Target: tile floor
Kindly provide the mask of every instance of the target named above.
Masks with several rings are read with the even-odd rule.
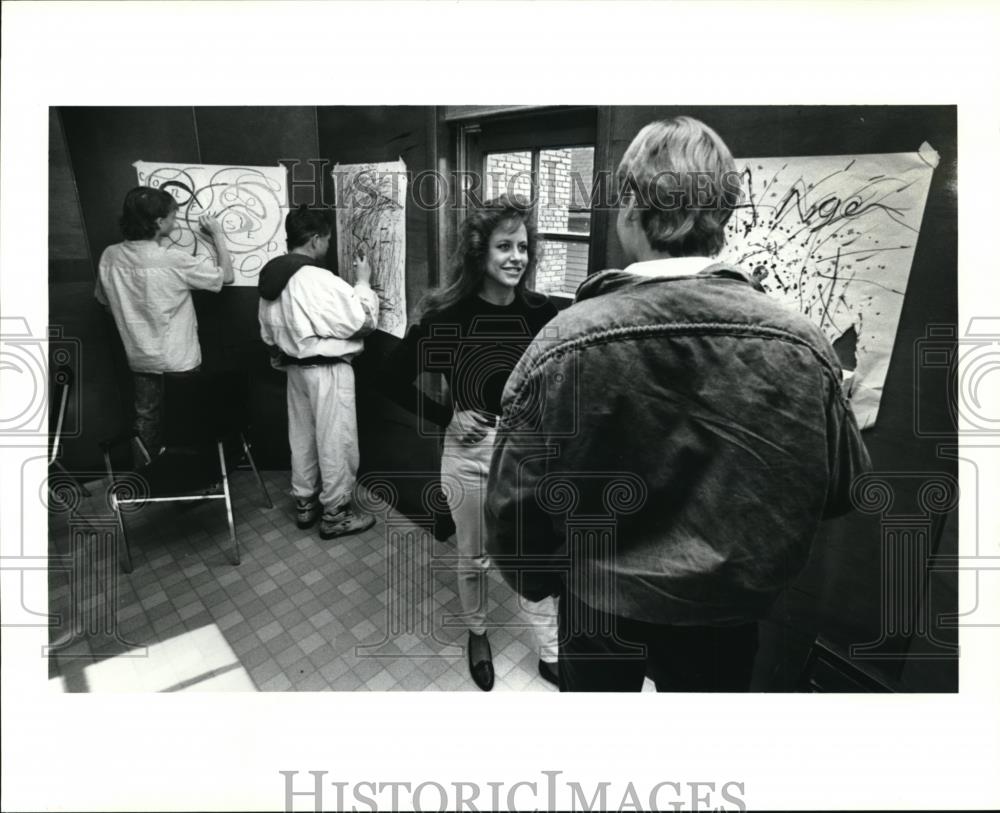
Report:
[[[71,506],[50,500],[50,611],[59,617],[50,634],[49,678],[52,690],[70,692],[404,690],[478,691],[468,674],[453,568],[454,548],[372,498],[378,521],[368,532],[327,542],[320,539],[316,528],[303,532],[294,525],[287,471],[263,473],[275,507],[268,510],[252,473],[238,470],[231,477],[237,530],[242,550],[242,564],[232,565],[223,502],[149,504],[127,518],[135,569],[127,576],[117,564],[117,530],[106,500],[106,482],[88,483],[92,495]],[[493,573],[488,596],[497,691],[555,691],[538,675],[531,628],[516,595]]]

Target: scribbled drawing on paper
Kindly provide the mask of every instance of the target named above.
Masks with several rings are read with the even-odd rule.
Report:
[[[933,171],[939,155],[926,143],[915,153],[815,157],[738,159],[745,200],[727,225],[727,244],[719,259],[737,266],[760,281],[765,290],[812,319],[839,348],[855,358],[852,402],[862,428],[875,423]]]
[[[133,164],[137,171],[139,184],[163,189],[173,195],[178,202],[177,225],[169,236],[169,245],[192,254],[216,256],[211,238],[201,230],[198,220],[202,214],[214,214],[221,222],[233,261],[235,285],[251,286],[257,284],[260,271],[267,261],[284,253],[283,223],[287,210],[287,176],[284,167],[240,167],[216,165],[191,165],[138,161]]]
[[[354,279],[352,262],[356,251],[362,247],[368,259],[372,274],[371,284],[380,301],[378,329],[402,338],[406,327],[405,272],[406,249],[405,242],[405,205],[407,190],[406,165],[401,159],[393,162],[341,165],[334,166],[333,174],[337,197],[336,221],[337,225],[338,269],[341,277],[353,284]]]

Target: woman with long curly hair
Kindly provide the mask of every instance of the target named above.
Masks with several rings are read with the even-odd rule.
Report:
[[[484,507],[486,486],[504,386],[517,361],[539,331],[558,311],[548,298],[525,287],[536,265],[538,244],[530,206],[521,198],[504,195],[471,211],[461,226],[451,282],[442,288],[428,293],[418,307],[418,320],[388,361],[383,378],[384,393],[404,408],[445,429],[441,468],[443,489],[456,526],[455,534],[458,557],[458,590],[469,632],[468,657],[471,676],[480,688],[489,692],[494,682],[492,655],[486,631],[487,577],[489,562],[485,548]],[[555,598],[523,605],[534,625],[539,645],[539,672],[548,682],[557,683],[558,658]],[[426,396],[414,384],[420,373],[443,374],[450,396],[450,408]]]

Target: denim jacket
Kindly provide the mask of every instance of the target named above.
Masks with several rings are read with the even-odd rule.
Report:
[[[602,612],[660,624],[734,624],[764,616],[780,591],[803,569],[823,518],[850,510],[850,481],[871,466],[843,388],[840,364],[828,340],[811,322],[757,290],[737,269],[718,263],[691,277],[647,277],[611,269],[591,277],[579,289],[576,303],[549,323],[518,363],[504,390],[503,411],[490,472],[486,512],[488,552],[510,585],[531,600],[564,588]]]

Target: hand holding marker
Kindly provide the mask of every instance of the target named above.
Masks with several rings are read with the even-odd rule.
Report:
[[[199,227],[211,237],[218,256],[219,266],[223,269],[223,284],[231,284],[234,280],[234,273],[232,259],[227,246],[224,227],[219,219],[215,216],[214,211],[200,215],[199,220]]]
[[[211,212],[200,215],[199,220],[199,224],[203,231],[212,236],[221,235],[225,233],[222,225],[218,218]]]
[[[371,281],[371,270],[367,258],[364,245],[360,245],[356,250],[353,263],[353,267],[355,278],[355,282],[362,282],[369,285]]]

